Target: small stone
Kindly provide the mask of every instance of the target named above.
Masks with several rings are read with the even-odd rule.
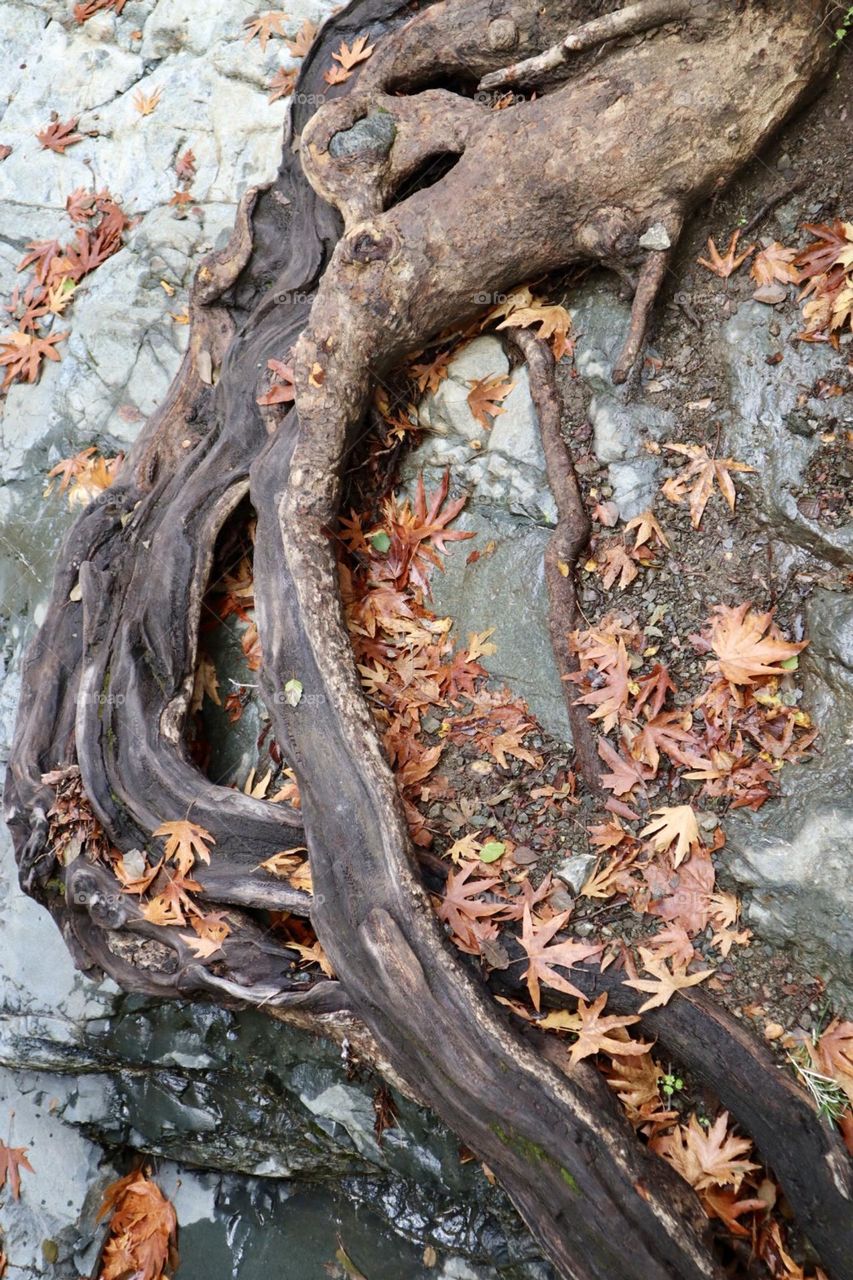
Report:
[[[556,869],[555,874],[576,895],[580,893],[597,860],[594,855],[587,853],[578,853],[566,858]]]
[[[662,251],[670,248],[672,243],[666,228],[662,223],[658,222],[649,227],[639,239],[639,246],[645,249]]]
[[[550,895],[549,901],[552,907],[558,912],[571,910],[574,905],[574,898],[563,889],[559,889]]]
[[[515,864],[523,866],[530,865],[538,861],[540,854],[526,845],[519,845],[513,852],[512,857]]]
[[[785,301],[787,297],[787,290],[782,284],[770,284],[761,286],[755,290],[752,296],[755,301],[768,305],[776,305]]]

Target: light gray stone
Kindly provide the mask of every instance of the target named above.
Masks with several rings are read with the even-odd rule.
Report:
[[[638,243],[640,247],[649,250],[663,251],[670,248],[672,243],[668,231],[662,223],[658,222],[651,225],[639,238]]]
[[[568,888],[575,895],[579,894],[596,864],[596,856],[588,853],[577,853],[563,860],[556,868],[555,874]]]

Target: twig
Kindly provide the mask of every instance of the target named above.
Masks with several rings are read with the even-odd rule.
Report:
[[[537,412],[549,485],[557,507],[558,521],[545,552],[544,563],[549,599],[549,632],[558,670],[563,681],[564,694],[579,772],[592,792],[600,791],[598,757],[592,728],[583,708],[576,705],[573,686],[565,678],[578,670],[577,659],[568,646],[568,634],[579,625],[575,573],[578,560],[589,540],[592,525],[585,508],[570,452],[561,432],[561,401],[554,377],[555,363],[549,347],[530,332],[518,329],[508,336],[528,364],[531,395]]]

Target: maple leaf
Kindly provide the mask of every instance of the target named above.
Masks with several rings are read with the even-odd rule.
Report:
[[[640,765],[633,761],[628,761],[605,739],[600,739],[597,745],[598,754],[611,771],[601,775],[600,782],[605,788],[613,791],[617,797],[629,793],[635,785],[644,783],[647,775],[644,774]]]
[[[728,1113],[723,1111],[710,1128],[704,1130],[693,1113],[687,1126],[680,1125],[671,1133],[652,1138],[650,1147],[668,1161],[685,1180],[698,1191],[715,1186],[731,1186],[737,1192],[746,1173],[756,1170],[759,1166],[742,1158],[753,1149],[750,1139],[736,1137],[728,1131]]]
[[[562,1013],[546,1017],[539,1025],[547,1029],[563,1029],[575,1032],[578,1038],[570,1047],[570,1061],[573,1065],[580,1060],[598,1053],[604,1053],[613,1056],[637,1056],[647,1053],[652,1045],[613,1036],[613,1030],[625,1028],[638,1022],[638,1015],[601,1017],[608,998],[605,991],[589,1006],[584,999],[580,999],[575,1013]]]
[[[288,940],[286,946],[300,954],[302,966],[317,964],[328,978],[334,978],[335,974],[331,964],[319,941],[317,941],[311,946]]]
[[[172,1274],[178,1263],[176,1244],[178,1223],[174,1208],[157,1185],[141,1170],[137,1170],[107,1186],[98,1215],[99,1221],[110,1214],[109,1232],[102,1255],[99,1280],[123,1280],[130,1275],[135,1280],[165,1280],[166,1274]]]
[[[304,57],[309,51],[317,33],[317,28],[311,21],[306,19],[295,38],[285,38],[291,54],[295,57]]]
[[[621,541],[616,541],[605,547],[602,553],[602,564],[596,566],[601,574],[604,587],[608,590],[612,588],[618,577],[618,589],[623,590],[635,580],[639,572],[637,564]]]
[[[630,752],[633,758],[650,766],[655,774],[658,769],[661,751],[678,764],[696,764],[696,754],[688,755],[681,747],[686,746],[699,747],[699,741],[690,728],[692,717],[689,707],[661,712],[641,725],[638,731],[631,730]]]
[[[355,66],[370,58],[375,47],[367,45],[368,37],[363,35],[356,39],[351,47],[342,41],[338,50],[331,55],[345,71],[350,72]]]
[[[268,871],[272,874],[281,877],[285,877],[289,875],[296,869],[304,864],[305,859],[301,858],[298,854],[307,853],[307,846],[296,846],[280,851],[260,863],[259,867]]]
[[[326,83],[333,86],[348,81],[350,73],[339,66],[334,66],[324,72],[323,78]]]
[[[454,939],[463,950],[471,954],[480,954],[480,933],[478,927],[482,921],[490,919],[502,911],[504,904],[476,901],[477,896],[492,890],[501,883],[500,877],[470,880],[470,876],[479,867],[477,862],[467,862],[456,872],[450,872],[438,911],[439,918],[449,926]]]
[[[187,148],[177,159],[174,166],[176,175],[181,182],[191,182],[194,178],[196,174],[196,158],[191,148]]]
[[[203,960],[208,959],[222,949],[222,942],[214,939],[200,937],[194,934],[180,934],[179,936],[196,957]]]
[[[698,530],[707,503],[711,496],[716,482],[731,511],[735,511],[736,493],[730,472],[755,473],[755,468],[731,459],[711,459],[704,446],[675,443],[665,443],[664,447],[692,459],[677,474],[664,482],[662,492],[669,501],[679,505],[688,496],[692,527]]]
[[[760,287],[779,282],[785,284],[799,282],[799,272],[793,264],[797,251],[785,247],[777,241],[773,241],[770,245],[760,251],[756,256],[750,268],[750,274]]]
[[[651,837],[651,843],[656,852],[660,852],[668,849],[674,844],[673,863],[676,868],[701,841],[695,813],[691,805],[670,806],[651,811],[658,816],[639,833],[644,837]]]
[[[672,958],[678,968],[686,968],[693,960],[696,954],[688,933],[681,925],[673,924],[655,934],[648,942],[648,947],[660,960]]]
[[[168,879],[164,888],[142,907],[142,916],[151,923],[167,926],[187,924],[186,915],[201,914],[190,895],[195,892],[202,892],[202,887],[200,883],[179,874]]]
[[[162,823],[151,833],[156,837],[166,837],[164,856],[174,861],[178,868],[179,875],[184,878],[194,865],[197,858],[208,865],[210,862],[209,846],[216,843],[215,838],[205,829],[185,819]]]
[[[728,278],[746,259],[755,249],[755,245],[751,244],[741,254],[737,256],[737,246],[741,234],[740,230],[735,230],[732,235],[726,253],[721,256],[713,239],[709,237],[707,244],[710,259],[698,258],[697,262],[719,277]]]
[[[269,85],[268,102],[272,102],[291,95],[294,90],[299,73],[294,69],[279,68]]]
[[[20,1197],[20,1170],[24,1169],[30,1172],[35,1172],[29,1162],[26,1147],[12,1147],[0,1142],[0,1189],[6,1186],[7,1180],[12,1196],[17,1201]]]
[[[656,518],[650,510],[646,511],[630,520],[625,527],[627,533],[636,528],[637,532],[634,545],[635,550],[644,545],[650,543],[652,538],[665,548],[669,548],[670,544],[664,532]]]
[[[40,142],[43,149],[49,149],[61,154],[69,147],[83,141],[83,135],[75,132],[79,117],[75,117],[65,122],[55,121],[36,134],[37,138]]]
[[[813,1058],[822,1073],[835,1079],[842,1086],[853,1108],[853,1022],[835,1018],[826,1028],[818,1039],[816,1046],[808,1045]]]
[[[736,607],[717,605],[710,626],[709,641],[717,659],[706,664],[706,670],[719,672],[733,685],[740,686],[752,684],[762,676],[784,674],[785,668],[781,664],[797,656],[807,645],[809,641],[793,642],[784,640],[771,625],[772,612],[760,613],[754,612],[748,602]]]
[[[68,338],[70,331],[43,337],[17,331],[0,342],[0,366],[6,366],[6,372],[2,386],[4,390],[15,380],[35,382],[38,377],[42,360],[46,358],[55,362],[60,361],[60,354],[54,349],[56,344]]]
[[[273,374],[273,381],[269,391],[256,398],[257,404],[265,406],[292,402],[295,398],[295,388],[293,371],[291,367],[276,359],[269,359],[266,366]]]
[[[516,384],[506,376],[498,374],[491,377],[469,381],[470,390],[467,397],[467,403],[475,420],[485,428],[490,429],[493,423],[489,421],[506,412],[502,402]]]
[[[142,116],[147,116],[153,113],[161,100],[162,88],[156,88],[152,94],[147,95],[139,88],[134,95],[132,100],[134,109]]]
[[[539,325],[537,336],[541,341],[551,339],[551,346],[555,360],[560,360],[571,347],[568,337],[571,327],[571,316],[561,305],[550,305],[535,301],[532,305],[515,309],[497,326],[498,330],[513,327],[521,327],[526,328]]]
[[[656,883],[652,867],[643,872],[648,880],[651,876],[652,890],[658,900],[648,906],[649,913],[679,925],[691,936],[704,930],[712,916],[713,906],[712,898],[715,879],[713,863],[708,855],[696,852],[679,869],[675,877],[662,877],[661,883]]]
[[[631,689],[627,651],[624,642],[620,636],[618,643],[618,654],[616,663],[605,673],[601,686],[576,699],[576,704],[590,706],[596,708],[587,716],[591,721],[602,720],[601,728],[606,733],[610,731],[626,713]]]
[[[288,15],[283,11],[266,11],[244,21],[244,28],[247,32],[243,42],[248,43],[257,36],[261,49],[265,52],[268,41],[274,35],[285,37],[283,23]]]
[[[653,1008],[665,1006],[677,991],[696,985],[715,973],[715,969],[702,970],[698,973],[688,975],[683,968],[671,968],[666,961],[648,949],[640,947],[640,952],[643,962],[644,971],[653,975],[651,978],[626,978],[623,984],[639,991],[650,993],[650,997],[638,1008],[639,1015]]]
[[[32,266],[34,270],[35,277],[39,284],[44,284],[50,273],[53,262],[61,255],[61,248],[58,240],[29,242],[26,246],[25,255],[18,264],[16,270],[20,272]]]
[[[621,1055],[613,1057],[606,1073],[607,1084],[617,1095],[626,1112],[631,1123],[637,1127],[645,1124],[654,1117],[664,1121],[675,1117],[675,1113],[661,1112],[659,1085],[665,1073],[648,1052],[631,1057]],[[618,1038],[619,1032],[614,1030],[613,1036]],[[624,1035],[627,1040],[628,1034],[625,1030]]]
[[[81,187],[76,189],[66,198],[66,211],[73,222],[77,223],[84,222],[94,217],[97,211],[95,194]]]
[[[803,224],[803,229],[817,238],[798,253],[793,260],[807,286],[800,295],[801,299],[819,288],[821,283],[840,262],[844,253],[849,250],[853,239],[853,224],[836,219],[830,224]]]
[[[764,1200],[757,1198],[738,1199],[738,1192],[714,1186],[704,1190],[701,1195],[702,1202],[710,1217],[715,1217],[721,1220],[729,1232],[740,1237],[749,1237],[752,1233],[739,1222],[740,1217],[747,1213],[758,1212],[766,1212],[768,1206]]]
[[[441,384],[448,377],[448,368],[451,352],[439,352],[432,361],[410,365],[408,372],[415,381],[420,392],[428,391],[432,393],[436,392]]]
[[[540,983],[567,994],[583,999],[583,994],[570,982],[555,971],[554,966],[570,969],[577,963],[601,953],[603,947],[572,940],[550,944],[553,937],[569,918],[571,910],[559,913],[537,928],[534,924],[529,905],[524,906],[520,942],[528,956],[529,964],[523,975],[534,1007],[538,1012],[540,1008]]]

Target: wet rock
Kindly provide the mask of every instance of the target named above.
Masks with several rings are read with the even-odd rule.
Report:
[[[772,313],[758,303],[743,303],[714,340],[728,373],[731,406],[725,415],[725,450],[739,460],[756,467],[757,475],[748,481],[764,519],[778,537],[838,565],[853,556],[853,526],[835,529],[821,524],[807,515],[797,501],[809,464],[821,446],[818,428],[830,418],[851,424],[851,412],[841,399],[819,399],[808,392],[821,377],[835,382],[843,369],[844,357],[827,346],[797,343],[792,338],[799,328],[799,320],[777,316],[782,336],[777,339],[768,331]],[[768,364],[766,358],[781,346],[785,356],[779,364]]]
[[[660,461],[645,448],[646,441],[673,438],[674,418],[669,411],[633,398],[629,404],[627,391],[612,383],[612,369],[621,348],[630,318],[630,305],[618,299],[611,285],[594,278],[572,299],[570,307],[577,339],[575,357],[578,370],[593,394],[588,409],[593,430],[595,454],[599,462],[608,466],[608,479],[620,518],[627,520],[651,507],[659,485]]]
[[[782,772],[783,798],[752,814],[741,811],[727,820],[729,871],[751,890],[746,907],[747,919],[760,935],[794,947],[814,966],[832,979],[836,999],[853,1006],[853,798],[849,784],[853,771],[853,600],[837,592],[816,591],[809,604],[805,630],[811,641],[801,660],[805,688],[803,702],[823,731],[812,762],[787,768]]]

